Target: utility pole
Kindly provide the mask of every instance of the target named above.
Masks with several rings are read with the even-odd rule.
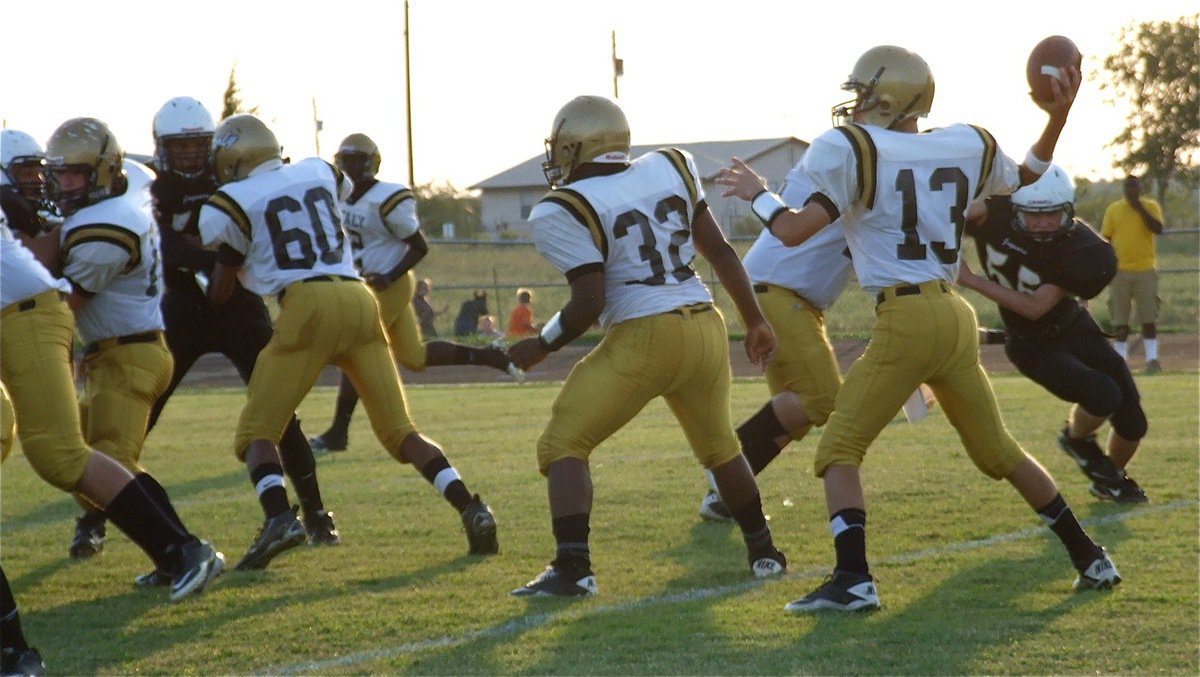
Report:
[[[616,52],[616,39],[615,30],[611,31],[612,41],[612,51],[613,75],[613,85],[614,99],[619,98],[618,82],[618,78],[623,75],[623,59],[618,58]]]
[[[323,122],[318,115],[316,97],[312,96],[312,104],[314,128],[314,139],[316,152],[316,156],[320,156],[320,133],[323,129]]]
[[[409,27],[409,1],[405,0],[404,5],[404,39],[406,94],[406,111],[408,146],[408,175],[410,188],[415,189],[415,180],[413,154],[412,114],[411,95],[411,81]]]

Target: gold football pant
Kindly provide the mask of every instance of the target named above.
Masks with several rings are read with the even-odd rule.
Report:
[[[1007,477],[1026,456],[1004,426],[988,378],[979,363],[977,321],[973,308],[942,281],[901,287],[903,292],[919,286],[919,293],[895,295],[896,287],[880,292],[884,299],[876,308],[877,317],[867,349],[849,370],[818,444],[815,461],[816,476],[823,476],[829,464],[860,465],[867,449],[917,387],[924,382],[933,390],[950,423],[955,427],[971,460],[982,472],[995,479]]]
[[[411,270],[382,292],[375,292],[379,303],[381,320],[387,335],[391,352],[397,364],[413,371],[422,371],[426,366],[427,354],[419,321],[412,303],[415,291],[416,274]]]
[[[7,459],[14,441],[15,431],[15,411],[5,389],[0,383],[0,463]]]
[[[147,342],[120,343],[120,339],[105,339],[89,346],[90,353],[85,354],[86,384],[81,415],[85,438],[91,447],[108,455],[135,474],[145,472],[139,462],[146,435],[151,408],[169,385],[173,370],[173,358],[166,345],[162,332],[153,332],[154,340]]]
[[[741,451],[730,418],[730,391],[731,377],[726,330],[722,316],[711,304],[698,304],[666,313],[622,322],[611,327],[599,345],[573,368],[554,403],[550,421],[537,446],[539,469],[544,475],[552,462],[566,457],[587,460],[592,450],[633,418],[653,397],[662,396],[679,422],[697,459],[707,468],[717,467],[736,457]]]
[[[322,277],[288,285],[283,295],[272,338],[259,356],[247,390],[247,402],[240,417],[235,438],[235,454],[244,462],[246,447],[254,440],[264,439],[278,443],[285,427],[296,408],[311,389],[325,365],[333,364],[342,370],[360,395],[376,436],[395,459],[401,460],[400,445],[404,438],[416,431],[409,413],[402,385],[388,349],[375,296],[361,281]]]
[[[5,308],[2,316],[3,330],[0,334],[0,376],[11,400],[23,452],[37,474],[50,484],[64,491],[73,491],[83,475],[91,451],[84,442],[71,367],[71,354],[75,331],[73,315],[57,291],[52,290]]]
[[[797,394],[811,424],[792,434],[794,441],[803,438],[812,427],[824,425],[833,409],[836,396],[841,384],[841,377],[834,350],[827,336],[823,312],[787,288],[766,284],[755,284],[756,296],[764,314],[774,331],[777,341],[777,349],[766,369],[766,380],[772,396],[786,390]]]

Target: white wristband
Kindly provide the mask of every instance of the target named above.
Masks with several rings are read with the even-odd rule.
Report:
[[[788,209],[786,205],[779,196],[767,190],[763,190],[755,196],[751,202],[751,210],[764,224],[769,231],[774,219],[780,214]]]
[[[1037,158],[1031,147],[1026,156],[1023,164],[1031,171],[1039,175],[1043,174],[1052,166],[1052,161],[1045,161]]]
[[[545,324],[539,335],[540,341],[547,350],[556,350],[562,346],[557,343],[563,338],[564,332],[561,322],[561,311],[554,314]]]

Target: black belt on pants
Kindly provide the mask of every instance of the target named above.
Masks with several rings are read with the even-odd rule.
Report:
[[[903,285],[890,288],[894,297],[919,295],[924,292],[930,293],[936,289],[933,288],[927,288],[923,290],[920,285]],[[886,290],[882,290],[877,293],[876,297],[877,305],[882,303],[888,298]],[[949,293],[949,288],[946,282],[937,282],[936,291],[943,293]]]
[[[157,341],[161,335],[160,331],[149,331],[141,333],[122,336],[106,339],[89,344],[84,348],[83,352],[85,356],[93,354],[99,351],[103,346],[112,345],[123,345],[141,343],[153,343]]]
[[[711,303],[704,303],[702,304],[695,304],[674,309],[667,312],[674,314],[682,315],[686,316],[706,312],[713,310],[713,307]]]
[[[15,310],[13,305],[4,309],[8,315],[13,312],[23,312],[31,310],[37,307],[39,303],[39,298],[42,298],[47,292],[42,293],[26,299],[15,304]],[[58,300],[65,300],[67,296],[65,292],[57,291]]]
[[[360,278],[340,275],[320,275],[318,276],[310,277],[299,281],[299,283],[324,282],[328,282],[340,280],[347,281],[356,281]],[[286,288],[278,293],[277,300],[282,301],[286,292]]]

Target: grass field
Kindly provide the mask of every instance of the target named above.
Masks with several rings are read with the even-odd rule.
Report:
[[[915,426],[898,420],[885,430],[863,467],[871,517],[868,546],[885,609],[872,615],[791,617],[781,607],[816,586],[833,561],[820,486],[810,473],[815,436],[789,449],[761,478],[763,502],[791,570],[785,579],[760,584],[751,577],[737,528],[700,522],[695,513],[706,485],[665,405],[657,401],[592,456],[596,501],[591,541],[601,595],[579,602],[518,600],[506,594],[541,570],[553,552],[543,479],[536,473],[533,449],[559,385],[430,387],[410,389],[412,411],[423,431],[440,441],[471,487],[493,505],[500,524],[501,555],[469,558],[457,516],[413,469],[398,466],[379,450],[362,415],[354,420],[349,451],[318,459],[327,506],[336,513],[343,541],[338,548],[302,548],[279,557],[264,573],[226,572],[204,595],[172,606],[162,591],[136,591],[131,581],[149,567],[140,550],[113,529],[102,558],[75,564],[65,556],[77,508],[69,498],[39,481],[17,449],[3,468],[3,555],[30,640],[41,649],[53,674],[379,674],[1196,674],[1200,604],[1198,549],[1197,375],[1177,372],[1140,380],[1152,430],[1131,470],[1153,502],[1129,508],[1093,501],[1079,472],[1053,442],[1066,408],[1019,376],[995,377],[997,394],[1012,433],[1052,471],[1085,526],[1110,552],[1126,580],[1115,592],[1074,594],[1073,572],[1058,542],[1006,484],[989,481],[973,469],[938,409]],[[261,518],[249,481],[229,448],[243,394],[240,390],[191,390],[175,394],[141,459],[162,480],[191,529],[214,542],[234,563],[250,544]],[[734,383],[734,418],[742,420],[759,407],[766,390],[758,380]],[[322,428],[332,408],[333,389],[319,389],[301,407],[311,431]]]

